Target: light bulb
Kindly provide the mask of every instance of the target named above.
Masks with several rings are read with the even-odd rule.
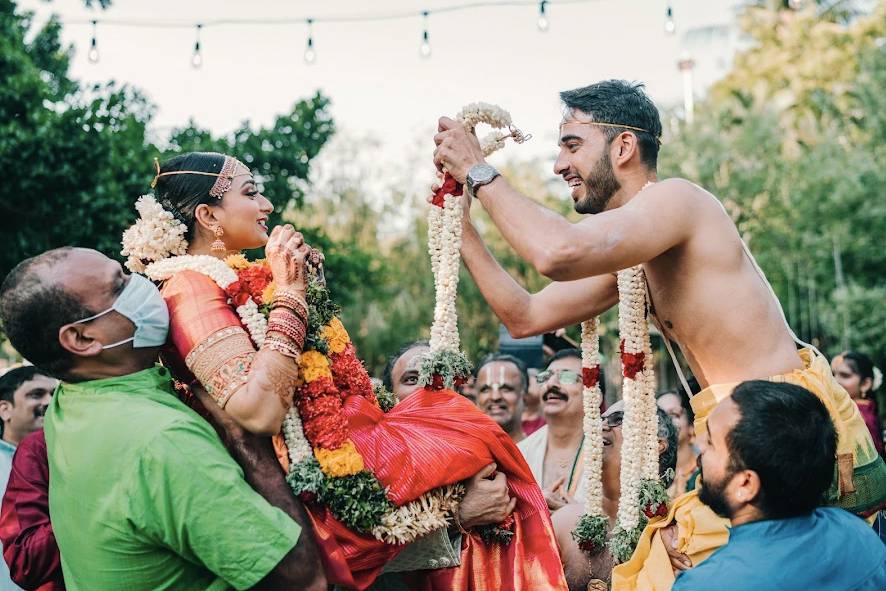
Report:
[[[88,53],[88,59],[90,63],[97,63],[99,60],[99,53],[97,47],[97,38],[96,34],[97,28],[97,21],[92,19],[92,34],[90,46],[90,49]]]
[[[549,26],[549,21],[544,15],[540,15],[537,21],[537,26],[539,30],[543,32],[548,30]]]
[[[313,44],[310,39],[309,42],[305,50],[304,55],[304,60],[306,64],[313,64],[316,60],[316,53],[313,48]]]
[[[425,58],[429,57],[431,54],[431,47],[429,41],[422,41],[420,48],[420,55]]]
[[[192,56],[191,63],[192,67],[197,69],[201,67],[203,62],[202,55],[199,51],[195,51]]]
[[[667,34],[674,34],[676,30],[676,26],[673,17],[673,12],[672,8],[668,5],[666,12],[666,17],[664,25],[664,29]]]

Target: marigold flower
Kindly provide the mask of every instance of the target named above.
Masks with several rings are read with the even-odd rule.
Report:
[[[331,356],[332,363],[331,368],[335,385],[340,390],[342,399],[352,395],[357,395],[369,398],[373,397],[372,384],[367,372],[361,361],[357,357],[353,345],[348,345],[343,352]]]
[[[349,336],[345,328],[341,322],[337,317],[333,317],[329,324],[323,328],[321,334],[328,344],[330,353],[335,354],[342,353],[350,342]]]
[[[261,294],[261,299],[263,303],[267,303],[272,302],[276,292],[276,281],[271,281],[264,289]]]
[[[339,415],[322,415],[309,421],[303,421],[303,427],[305,436],[314,448],[332,449],[336,449],[342,445],[348,438],[348,426],[344,418]]]
[[[300,367],[303,378],[306,382],[310,383],[320,378],[326,377],[332,379],[332,374],[330,368],[329,361],[323,354],[317,351],[309,351],[302,353],[300,359]]]
[[[337,449],[332,450],[317,448],[314,449],[315,456],[324,474],[330,477],[341,477],[356,474],[364,469],[364,463],[362,458],[350,439],[347,439],[342,446]]]
[[[236,253],[238,254],[232,254],[225,258],[224,262],[231,268],[235,270],[241,270],[246,268],[250,266],[250,263],[243,254]]]

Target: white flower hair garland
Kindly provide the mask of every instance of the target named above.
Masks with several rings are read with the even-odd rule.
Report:
[[[131,271],[142,273],[150,262],[159,261],[173,255],[186,255],[188,244],[185,238],[187,227],[176,219],[173,214],[162,207],[150,194],[139,197],[135,205],[140,218],[123,233],[121,255],[127,256],[126,265]]]
[[[459,279],[460,254],[462,222],[461,186],[447,172],[443,177],[442,186],[435,194],[428,215],[428,246],[435,286],[435,306],[429,344],[431,352],[421,367],[419,380],[422,385],[437,389],[453,388],[462,382],[471,372],[471,364],[461,351],[457,322],[457,290]],[[475,103],[465,106],[455,117],[471,134],[479,123],[485,123],[496,129],[508,129],[507,133],[494,130],[481,141],[482,152],[486,156],[503,147],[506,137],[513,137],[519,144],[529,138],[513,127],[510,114],[499,106],[484,103]]]

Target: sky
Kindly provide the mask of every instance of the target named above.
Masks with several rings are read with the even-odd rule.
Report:
[[[320,90],[330,98],[337,127],[356,137],[369,134],[381,141],[376,153],[387,163],[412,156],[420,137],[428,136],[428,154],[433,150],[430,135],[440,115],[452,115],[465,104],[482,100],[508,109],[519,128],[534,134],[537,140],[516,148],[522,156],[550,155],[555,147],[555,134],[561,111],[557,92],[613,77],[644,81],[651,96],[661,106],[682,104],[683,83],[675,62],[689,54],[696,62],[695,92],[700,95],[711,81],[725,73],[735,49],[735,0],[603,0],[547,5],[548,30],[538,30],[538,5],[500,6],[439,13],[434,10],[463,3],[467,0],[334,0],[318,1],[113,0],[110,9],[87,8],[82,0],[22,0],[19,8],[35,11],[38,24],[55,12],[63,19],[63,40],[76,48],[70,74],[86,83],[116,81],[140,88],[158,108],[150,132],[161,141],[174,129],[192,120],[218,134],[231,132],[247,118],[254,124],[268,124],[297,100]],[[323,18],[360,15],[376,16],[407,12],[417,16],[395,20],[357,23],[321,22]],[[300,20],[314,17],[313,33],[316,61],[309,65],[303,60],[308,30],[304,22],[280,23],[282,19]],[[427,10],[431,55],[421,57],[422,10]],[[201,31],[201,68],[191,67],[197,22],[207,23]],[[86,59],[92,32],[90,19],[97,19],[98,64]],[[182,27],[114,26],[111,20],[174,23]],[[671,4],[677,33],[665,33],[665,12]],[[211,20],[225,20],[227,24],[209,25]],[[259,25],[256,20],[273,21],[271,25]]]

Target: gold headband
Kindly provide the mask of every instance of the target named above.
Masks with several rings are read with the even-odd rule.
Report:
[[[661,141],[660,137],[656,136],[646,129],[628,125],[603,122],[570,121],[569,123],[600,126],[618,128],[623,128],[648,133],[653,136],[657,143],[660,145]]]
[[[224,156],[224,162],[220,173],[212,173],[200,171],[178,171],[160,172],[160,165],[158,160],[155,156],[154,162],[156,173],[150,185],[151,189],[155,188],[159,178],[163,176],[182,174],[191,174],[217,177],[216,181],[210,190],[209,195],[216,198],[221,199],[224,194],[230,187],[234,178],[241,176],[251,176],[252,173],[247,170],[245,173],[233,174],[237,164],[242,164],[235,158],[228,156]]]

